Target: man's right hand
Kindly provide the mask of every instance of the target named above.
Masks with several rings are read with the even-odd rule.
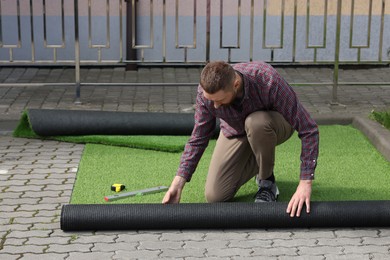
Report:
[[[162,201],[163,204],[179,203],[180,201],[182,191],[186,182],[186,179],[183,177],[179,176],[175,176],[169,188]]]

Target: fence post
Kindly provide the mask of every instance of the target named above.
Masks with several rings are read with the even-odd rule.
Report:
[[[207,0],[206,7],[206,63],[210,61],[210,39],[211,21],[211,0]]]
[[[135,0],[125,0],[126,4],[126,42],[127,46],[126,47],[126,60],[128,61],[132,61],[137,59],[137,56],[136,49],[134,49],[132,45],[133,41],[132,36],[133,38],[133,20],[136,24],[137,11],[136,6],[137,6]],[[137,70],[137,64],[135,63],[126,63],[126,70]],[[134,13],[135,15],[135,19],[133,19],[133,14]],[[135,23],[134,28],[137,28]]]
[[[337,16],[336,26],[335,53],[335,57],[333,73],[333,80],[332,99],[331,104],[333,105],[337,105],[338,103],[337,91],[338,91],[339,70],[340,49],[340,40],[341,26],[342,6],[342,0],[337,0]]]
[[[80,83],[81,85],[80,78],[80,52],[79,31],[79,19],[78,4],[78,0],[74,0],[74,15],[75,35],[75,87],[76,91],[75,104],[81,104],[80,97]]]

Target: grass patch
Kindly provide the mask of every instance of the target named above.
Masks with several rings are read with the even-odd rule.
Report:
[[[388,188],[390,181],[390,163],[373,147],[362,133],[351,126],[320,126],[320,155],[316,172],[316,179],[313,184],[312,201],[368,200],[379,200],[390,199]],[[148,188],[162,185],[169,186],[176,172],[180,159],[181,153],[172,153],[92,144],[88,144],[85,148],[80,164],[71,200],[72,204],[90,203],[94,204],[111,203],[160,203],[165,193],[161,193],[127,198],[111,202],[104,202],[104,196],[116,194],[109,189],[112,183],[121,183],[127,185],[124,192]],[[276,178],[281,194],[278,201],[288,201],[294,192],[298,183],[300,161],[299,161],[301,142],[295,134],[289,141],[277,147],[275,171]],[[183,192],[181,201],[185,203],[200,202],[205,202],[204,193],[204,187],[208,166],[216,140],[212,140],[200,162],[191,182],[187,184]],[[254,181],[250,181],[240,189],[236,196],[234,201],[252,201],[257,188]],[[177,137],[169,137],[173,140]]]
[[[385,111],[380,112],[374,111],[371,114],[371,118],[372,118],[376,121],[383,125],[385,127],[390,130],[390,111],[387,112]]]

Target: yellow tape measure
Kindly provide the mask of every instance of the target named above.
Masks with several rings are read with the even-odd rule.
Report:
[[[119,192],[125,189],[125,185],[121,184],[112,184],[111,186],[111,190],[117,192]]]

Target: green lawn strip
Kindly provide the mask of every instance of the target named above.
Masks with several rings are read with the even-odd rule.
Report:
[[[390,164],[383,157],[369,142],[361,132],[350,126],[320,126],[320,155],[316,172],[316,179],[313,184],[312,201],[366,200],[377,200],[390,199],[390,193],[388,189],[388,183],[390,183]],[[111,202],[104,202],[104,196],[117,194],[109,189],[112,183],[121,183],[126,185],[126,192],[164,185],[169,186],[176,172],[180,159],[181,153],[170,153],[100,145],[88,144],[85,148],[79,167],[71,201],[72,204],[90,203],[94,204],[115,203],[160,203],[165,192],[122,199]],[[278,201],[288,201],[294,192],[299,181],[300,151],[300,141],[296,134],[288,141],[277,148],[275,171],[277,183],[281,193]],[[186,184],[181,202],[188,203],[205,202],[204,193],[204,185],[208,167],[215,141],[212,140],[200,162],[191,182]],[[253,195],[258,190],[254,181],[250,181],[240,189],[236,196],[234,201],[253,201]]]

